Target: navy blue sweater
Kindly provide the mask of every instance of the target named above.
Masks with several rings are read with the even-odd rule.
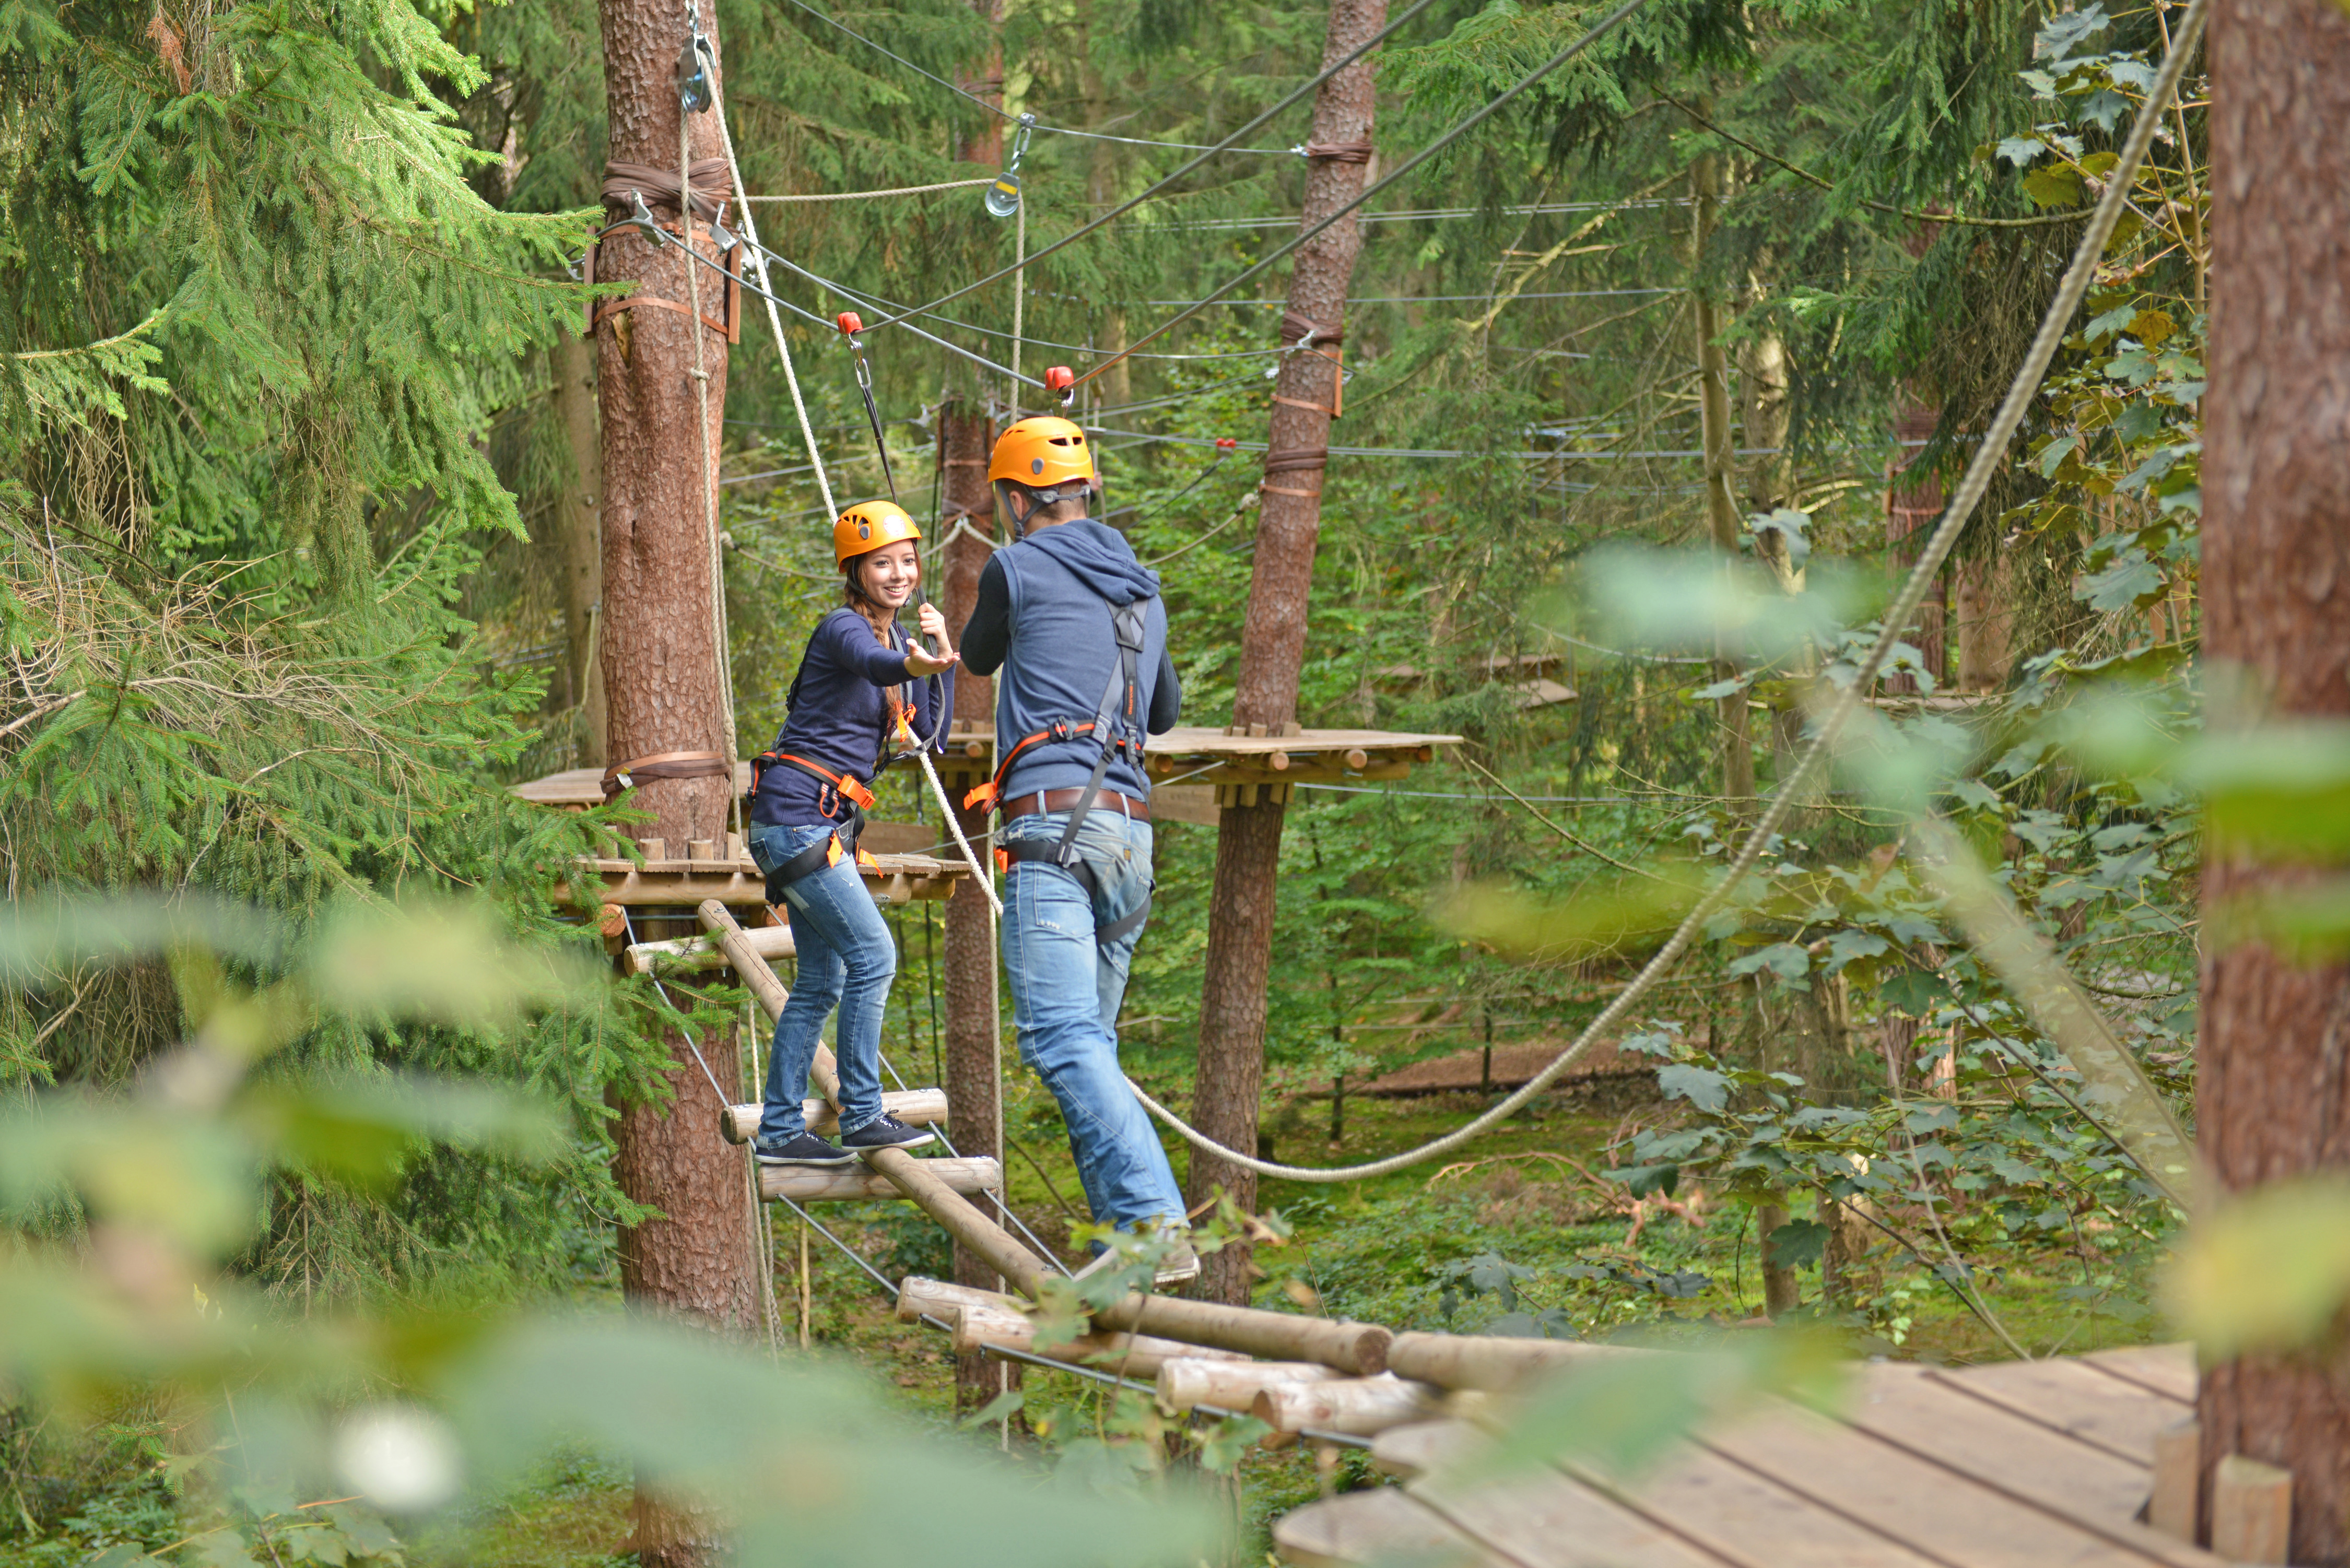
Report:
[[[1139,702],[1149,733],[1165,733],[1180,717],[1181,691],[1167,649],[1166,619],[1157,575],[1139,564],[1124,537],[1100,521],[1080,520],[1035,529],[1025,539],[997,551],[983,572],[972,618],[962,633],[962,663],[981,676],[1002,673],[997,682],[996,732],[1000,757],[1022,739],[1064,719],[1073,725],[1091,721],[1118,659],[1107,604],[1145,603],[1146,637],[1138,670]],[[1085,785],[1100,752],[1091,734],[1028,747],[1003,783],[1003,797]],[[1103,787],[1147,800],[1149,784],[1139,766],[1114,758]]]
[[[893,628],[893,647],[881,646],[869,621],[845,606],[827,616],[812,635],[787,698],[787,718],[774,749],[800,756],[869,785],[878,770],[877,763],[892,753],[889,699],[892,687],[910,700],[917,736],[942,729],[936,715],[952,711],[952,670],[936,679],[908,680],[903,633]],[[820,808],[823,783],[798,767],[770,765],[764,773],[749,815],[753,826],[815,826],[847,817],[845,804],[827,817]]]

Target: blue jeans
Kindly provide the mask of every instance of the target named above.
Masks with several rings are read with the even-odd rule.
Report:
[[[1138,909],[1151,889],[1152,831],[1150,826],[1097,807],[1089,814],[1077,840],[1101,892],[1097,904],[1073,873],[1045,862],[1014,862],[1002,937],[1021,1056],[1054,1093],[1067,1126],[1082,1183],[1096,1220],[1128,1229],[1158,1217],[1180,1224],[1185,1208],[1163,1147],[1119,1066],[1115,1028],[1139,929],[1104,947],[1096,943],[1097,920],[1107,926]],[[1057,843],[1069,813],[1020,815],[1003,827],[1004,843],[1041,838]]]
[[[806,1132],[803,1099],[827,1017],[838,1008],[835,1054],[841,1092],[840,1130],[854,1133],[883,1115],[879,1058],[885,1007],[896,971],[896,950],[889,929],[849,857],[793,882],[784,893],[796,954],[796,980],[775,1026],[764,1091],[764,1106],[755,1141],[764,1147],[775,1148]],[[752,828],[748,846],[763,875],[832,836],[831,826],[766,826]]]

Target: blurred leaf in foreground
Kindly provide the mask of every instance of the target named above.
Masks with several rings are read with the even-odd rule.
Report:
[[[2225,1202],[2198,1220],[2168,1271],[2167,1294],[2174,1318],[2196,1342],[2207,1364],[2250,1352],[2286,1352],[2313,1345],[2328,1336],[2350,1294],[2350,1184],[2330,1178],[2268,1185]]]
[[[1561,962],[1635,952],[1662,940],[1704,892],[1697,869],[1684,864],[1664,863],[1652,875],[1623,877],[1602,888],[1563,900],[1547,900],[1504,884],[1471,883],[1441,901],[1432,912],[1434,921],[1459,938],[1539,961]]]

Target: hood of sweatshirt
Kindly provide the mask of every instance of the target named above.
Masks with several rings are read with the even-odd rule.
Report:
[[[1154,597],[1161,591],[1159,575],[1140,564],[1124,536],[1102,522],[1087,519],[1043,527],[1026,535],[1023,543],[1042,552],[1069,569],[1087,587],[1113,605],[1126,605]]]

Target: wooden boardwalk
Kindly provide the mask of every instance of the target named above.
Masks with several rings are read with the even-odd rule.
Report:
[[[1333,1568],[1400,1558],[1492,1568],[2214,1568],[2223,1560],[2140,1522],[2151,1490],[2157,1434],[2192,1415],[2197,1378],[2190,1347],[2178,1345],[1961,1368],[1875,1363],[1859,1370],[1837,1420],[1781,1403],[1697,1438],[1643,1472],[1614,1479],[1571,1462],[1488,1487],[1443,1473],[1446,1459],[1480,1437],[1466,1421],[1447,1419],[1389,1428],[1375,1439],[1374,1460],[1405,1483],[1340,1495],[1295,1511],[1274,1527],[1281,1554],[1298,1568]]]

